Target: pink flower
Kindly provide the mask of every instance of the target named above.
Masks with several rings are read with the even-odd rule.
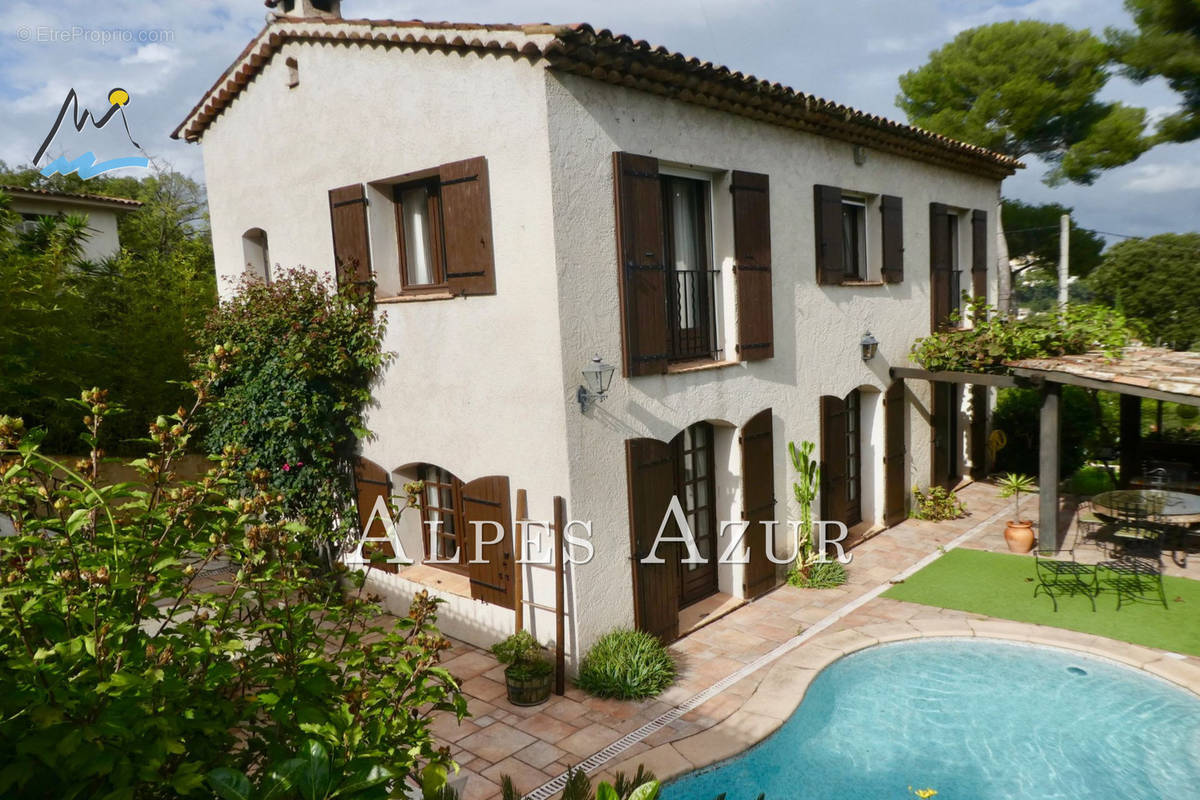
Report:
[[[299,468],[304,466],[304,462],[297,462],[296,466]]]
[[[291,467],[289,463],[285,463],[282,467],[283,471],[288,472],[290,472]]]

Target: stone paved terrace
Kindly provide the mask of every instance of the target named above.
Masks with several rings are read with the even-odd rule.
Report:
[[[795,707],[815,672],[844,653],[878,642],[927,635],[988,635],[1076,647],[1134,663],[1200,689],[1200,659],[1171,657],[1161,652],[1058,629],[994,620],[981,616],[876,597],[894,577],[970,531],[961,545],[1004,550],[1002,527],[1010,501],[1001,500],[990,484],[972,484],[959,491],[971,514],[962,520],[938,523],[909,520],[855,547],[847,585],[830,590],[801,590],[785,586],[697,630],[670,647],[680,666],[679,682],[657,698],[639,703],[597,699],[569,686],[565,695],[533,708],[519,708],[506,703],[502,668],[488,653],[458,642],[447,657],[447,668],[463,681],[471,717],[460,724],[444,716],[433,727],[438,738],[448,744],[467,777],[466,800],[484,800],[498,795],[500,776],[508,774],[522,793],[529,792],[622,737],[814,626],[823,630],[619,754],[596,773],[635,768],[642,761],[663,779],[729,756],[768,735]],[[1200,577],[1200,556],[1189,564],[1190,577]]]

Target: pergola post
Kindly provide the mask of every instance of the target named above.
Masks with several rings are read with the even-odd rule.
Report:
[[[1141,473],[1141,420],[1142,398],[1134,395],[1121,394],[1119,398],[1119,408],[1120,412],[1119,433],[1120,450],[1119,457],[1119,478],[1121,488],[1127,488],[1131,479]]]
[[[1039,450],[1039,508],[1037,546],[1042,552],[1052,552],[1058,550],[1058,495],[1060,447],[1060,409],[1061,387],[1056,383],[1048,381],[1042,385],[1041,399]]]

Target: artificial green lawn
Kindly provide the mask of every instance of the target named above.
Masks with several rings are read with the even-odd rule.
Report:
[[[1102,591],[1096,599],[1096,612],[1084,596],[1058,596],[1058,612],[1043,591],[1034,599],[1034,557],[966,549],[953,549],[903,582],[890,588],[883,596],[899,600],[987,615],[993,617],[1046,625],[1093,634],[1141,645],[1200,656],[1200,581],[1174,577],[1164,577],[1164,587],[1169,609],[1164,609],[1157,601],[1123,605],[1118,613],[1116,596],[1110,591]]]

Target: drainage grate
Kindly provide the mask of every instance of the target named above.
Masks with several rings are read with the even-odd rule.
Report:
[[[966,541],[1007,513],[1005,509],[996,513],[946,544],[942,550],[928,555],[894,577],[833,612],[809,628],[676,706],[640,728],[627,734],[575,765],[574,769],[590,774],[637,743],[756,671],[776,660],[883,593],[895,582],[905,579],[934,561],[947,551]],[[525,795],[523,800],[547,800],[564,789],[569,773],[564,772]]]

